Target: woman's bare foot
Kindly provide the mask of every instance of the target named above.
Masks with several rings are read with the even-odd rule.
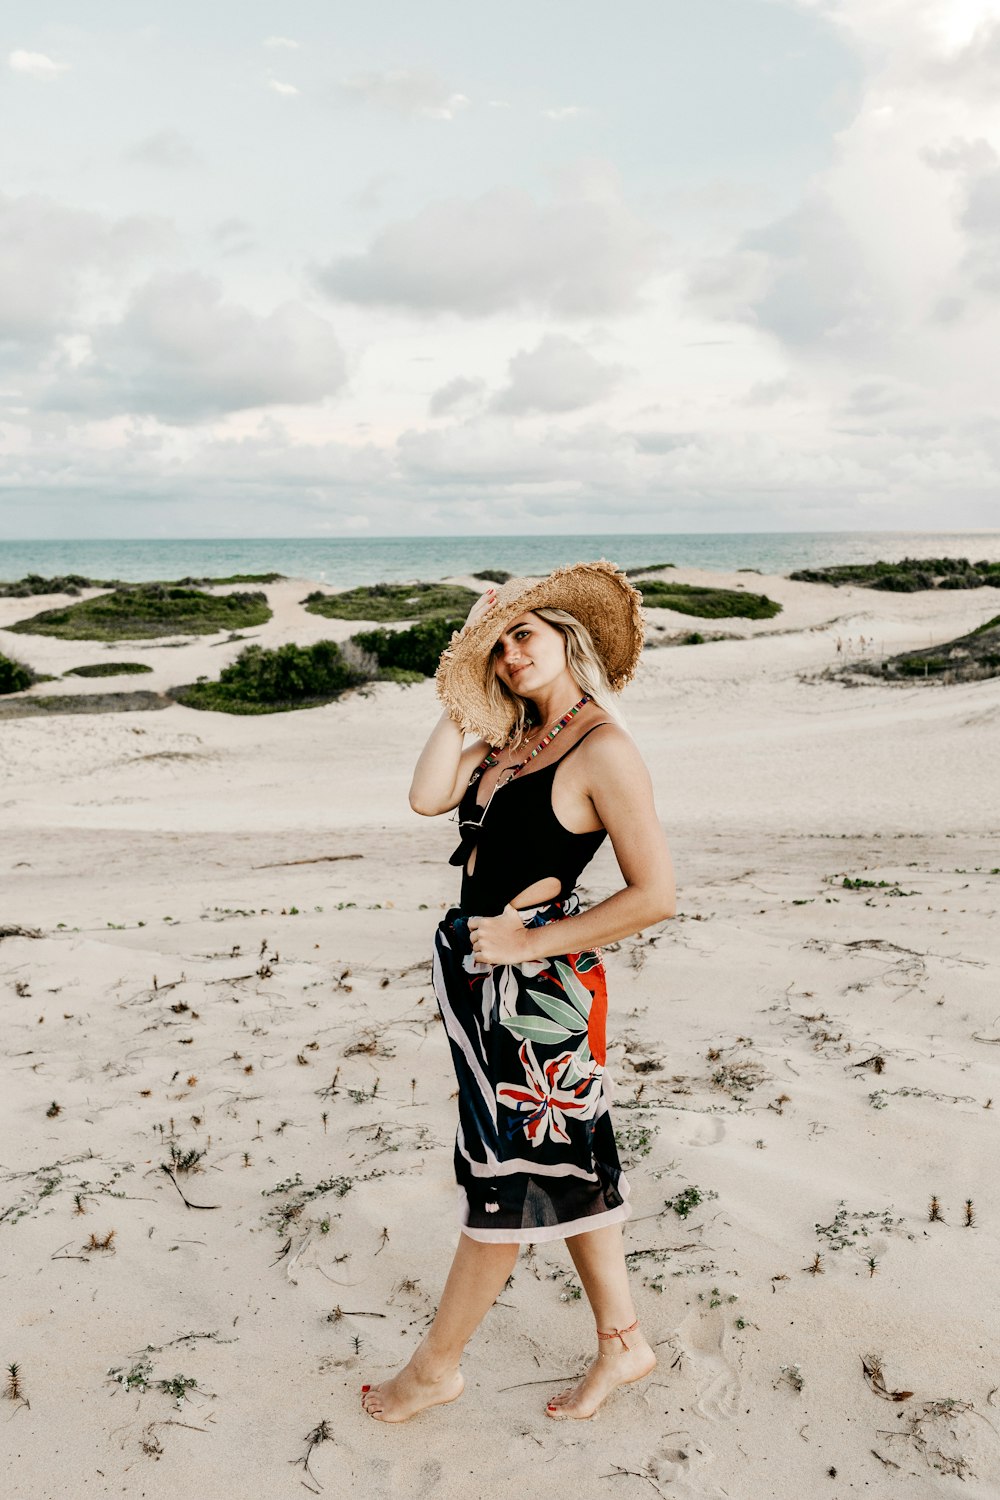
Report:
[[[362,1390],[362,1406],[372,1418],[385,1422],[404,1422],[428,1407],[453,1401],[461,1395],[464,1388],[464,1380],[458,1368],[435,1371],[430,1370],[414,1356],[399,1374],[380,1385]]]
[[[561,1392],[548,1403],[545,1414],[554,1419],[588,1419],[594,1416],[607,1396],[618,1387],[640,1380],[652,1372],[656,1364],[656,1356],[641,1332],[627,1334],[628,1348],[616,1340],[600,1350],[583,1377],[576,1385]]]

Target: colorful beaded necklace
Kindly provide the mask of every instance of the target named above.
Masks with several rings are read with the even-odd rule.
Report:
[[[509,768],[506,774],[498,778],[485,805],[476,809],[479,817],[460,820],[459,825],[462,830],[480,829],[488,809],[498,789],[508,784],[526,764],[546,747],[557,734],[565,727],[587,702],[591,701],[589,693],[585,695],[559,720],[522,762]],[[476,784],[485,769],[500,763],[491,750],[470,777],[469,786]],[[463,833],[463,840],[474,839],[475,834]],[[458,820],[458,808],[452,816],[454,820]]]
[[[505,776],[498,778],[497,786],[508,784],[524,766],[537,756],[590,700],[590,694],[584,694],[582,698],[565,714],[557,722],[539,742],[524,760],[516,765],[510,767]],[[480,765],[480,770],[495,766],[500,762],[491,750]]]

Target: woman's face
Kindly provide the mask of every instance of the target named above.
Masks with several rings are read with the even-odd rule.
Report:
[[[496,675],[511,691],[528,698],[555,681],[566,669],[565,639],[560,631],[532,611],[527,611],[514,617],[504,629],[493,648],[493,657]]]

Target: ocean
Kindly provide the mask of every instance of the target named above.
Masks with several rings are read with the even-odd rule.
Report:
[[[567,563],[606,557],[624,568],[660,563],[717,570],[755,569],[763,573],[784,574],[801,567],[913,557],[948,556],[1000,561],[1000,532],[843,532],[594,534],[578,535],[328,538],[0,540],[0,580],[13,581],[31,572],[47,577],[69,573],[134,582],[273,571],[339,588],[382,581],[436,580],[491,568],[518,574],[542,574]]]

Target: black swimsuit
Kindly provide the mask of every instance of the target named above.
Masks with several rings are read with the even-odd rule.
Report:
[[[449,859],[451,864],[464,867],[460,903],[466,913],[487,916],[499,915],[512,897],[548,876],[560,880],[559,899],[569,896],[582,872],[608,834],[604,828],[581,834],[566,829],[556,817],[552,807],[552,788],[555,769],[588,735],[608,721],[602,721],[584,732],[570,748],[542,769],[523,773],[497,790],[485,813],[477,798],[478,784],[486,764],[485,759],[474,773],[458,807],[459,822],[466,825],[480,819],[479,826],[461,826],[462,842]],[[475,868],[471,876],[466,869],[473,846],[477,848]]]

